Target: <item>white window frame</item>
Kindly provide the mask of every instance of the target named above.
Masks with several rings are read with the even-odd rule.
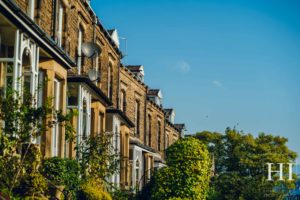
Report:
[[[58,22],[57,37],[57,42],[58,46],[60,46],[61,48],[62,44],[63,28],[64,7],[61,1],[59,0],[58,3]]]
[[[80,84],[79,87],[78,100],[79,98],[78,107],[79,114],[78,115],[78,119],[77,124],[78,122],[77,133],[77,143],[78,145],[82,145],[84,141],[83,140],[83,116],[84,118],[83,111],[83,104],[84,100],[86,101],[86,105],[87,113],[85,117],[86,117],[86,136],[87,138],[90,137],[91,131],[91,108],[91,95],[87,88],[83,85]],[[76,155],[80,158],[82,156],[80,155]]]
[[[57,123],[53,126],[52,131],[52,138],[51,143],[52,157],[57,156],[58,156],[59,142],[60,132],[60,128],[58,123]],[[56,78],[54,79],[53,101],[55,111],[59,111],[61,109],[60,104],[60,98],[59,98],[61,95],[61,82]]]
[[[28,7],[27,13],[29,17],[33,20],[34,20],[34,16],[35,6],[35,0],[29,0],[28,2],[28,6],[27,9]]]

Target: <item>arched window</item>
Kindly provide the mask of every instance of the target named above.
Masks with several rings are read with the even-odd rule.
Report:
[[[107,80],[108,86],[108,96],[110,100],[112,100],[113,92],[113,76],[112,65],[113,64],[109,63],[107,76],[108,76],[107,78],[108,82]]]
[[[123,90],[121,90],[120,95],[120,109],[124,112],[126,112],[126,92]]]
[[[161,123],[162,122],[158,121],[157,128],[157,135],[158,139],[157,140],[157,147],[158,151],[161,151]]]

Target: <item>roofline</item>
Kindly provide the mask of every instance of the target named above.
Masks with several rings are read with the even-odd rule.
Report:
[[[110,106],[114,104],[108,99],[108,98],[102,91],[102,90],[95,85],[89,78],[85,76],[75,75],[68,75],[67,80],[67,82],[76,83],[86,83],[100,98],[105,105],[106,103],[106,106]]]
[[[163,107],[159,106],[148,97],[148,94],[147,97],[147,102],[151,103],[153,105],[158,109],[164,114],[165,117],[166,113]]]
[[[146,89],[148,89],[148,87],[145,83],[141,81],[137,78],[136,77],[129,69],[122,64],[119,66],[123,69],[133,78],[142,86]],[[146,92],[147,94],[147,91]]]
[[[90,4],[85,0],[86,1],[81,1],[81,2],[85,7],[89,13],[90,14],[97,20],[97,25],[99,26],[100,30],[101,31],[102,31],[105,37],[109,42],[112,47],[121,58],[123,57],[123,54],[122,53],[113,40],[108,32],[104,27],[101,22],[100,19],[93,10]]]
[[[133,122],[120,110],[115,108],[107,108],[106,111],[108,113],[114,114],[118,114],[125,122],[128,127],[130,128],[134,128],[135,126]]]
[[[10,21],[15,25],[22,28],[19,29],[21,29],[28,34],[37,42],[39,46],[43,47],[50,55],[59,59],[58,63],[62,63],[63,67],[67,69],[70,69],[76,66],[76,62],[71,58],[69,56],[62,48],[58,46],[52,38],[44,31],[17,6],[13,1],[5,0],[1,0],[0,3],[0,10],[3,15]]]
[[[180,130],[175,127],[173,123],[172,123],[167,119],[166,118],[166,123],[176,130],[180,135]]]

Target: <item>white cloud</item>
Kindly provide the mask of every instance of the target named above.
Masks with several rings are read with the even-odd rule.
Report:
[[[223,85],[220,81],[216,80],[213,80],[212,83],[214,85],[217,87],[222,87]]]
[[[176,70],[178,70],[183,73],[188,73],[190,71],[191,67],[189,63],[183,60],[179,62],[178,62],[176,66]]]

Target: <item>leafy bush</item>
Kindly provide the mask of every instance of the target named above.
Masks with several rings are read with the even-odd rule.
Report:
[[[168,166],[161,169],[155,174],[154,179],[154,185],[151,191],[151,199],[158,200],[174,198],[202,200],[206,199],[208,190],[209,188],[210,170],[211,165],[210,161],[209,154],[206,147],[203,143],[198,140],[194,138],[186,138],[178,141],[169,147],[166,151],[167,158],[166,160]]]
[[[47,190],[47,183],[44,177],[39,173],[30,173],[30,174],[23,176],[20,182],[19,186],[14,189],[14,193],[19,195],[22,196],[37,196],[39,197],[43,195]]]
[[[65,190],[67,194],[67,196],[73,199],[75,199],[77,192],[78,192],[81,181],[80,176],[80,167],[79,163],[75,160],[70,159],[66,159],[65,162],[65,167],[66,171],[65,176]]]
[[[111,143],[113,134],[109,132],[106,133],[98,134],[95,136],[88,137],[83,143],[78,146],[77,150],[79,155],[81,155],[80,162],[82,167],[83,177],[87,180],[90,176],[100,180],[104,180],[108,177],[112,176],[114,174],[119,172],[120,161],[119,160],[119,155],[114,151],[114,147],[112,141]]]
[[[112,200],[112,198],[109,193],[105,192],[103,189],[103,187],[100,181],[95,179],[90,179],[81,185],[81,189],[79,193],[79,199],[84,200]]]
[[[136,190],[132,188],[133,189],[119,189],[115,188],[114,191],[111,192],[112,198],[115,200],[136,200],[134,193]]]
[[[72,198],[72,199],[76,198],[76,195],[79,189],[80,183],[81,183],[80,172],[80,167],[79,163],[75,160],[69,159],[64,159],[56,157],[52,157],[44,160],[43,165],[41,171],[44,176],[49,180],[53,187],[54,186],[65,186],[65,194],[68,198]]]
[[[63,185],[65,184],[66,174],[65,160],[61,158],[57,157],[51,157],[53,158],[48,158],[44,160],[42,169],[41,170],[42,174],[53,184],[57,186]]]

